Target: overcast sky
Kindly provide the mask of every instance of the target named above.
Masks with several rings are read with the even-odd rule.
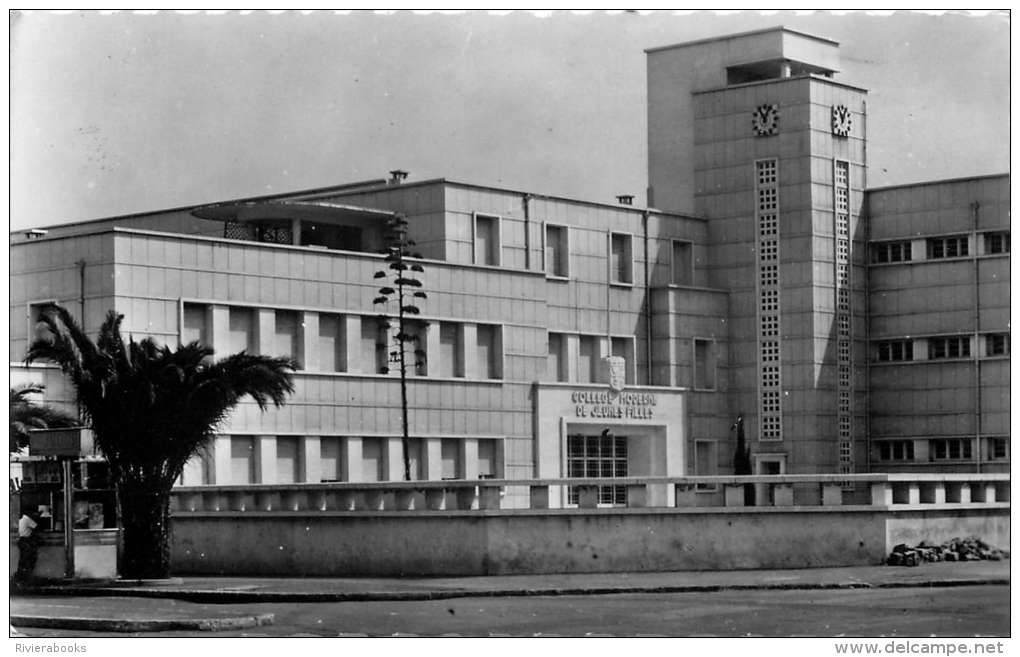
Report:
[[[390,169],[409,169],[412,181],[441,177],[534,192],[610,202],[619,194],[632,194],[643,205],[647,180],[645,48],[782,25],[840,41],[843,71],[835,79],[868,89],[870,186],[876,186],[1009,171],[1009,22],[1007,16],[821,14],[701,13],[509,15],[331,14],[76,14],[31,13],[11,18],[11,230],[386,177]]]

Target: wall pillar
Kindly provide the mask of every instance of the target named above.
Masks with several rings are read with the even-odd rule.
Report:
[[[468,323],[463,325],[463,329],[461,345],[463,352],[464,377],[470,379],[476,379],[480,377],[479,365],[477,359],[477,325]]]
[[[302,481],[309,483],[319,483],[321,476],[321,441],[319,436],[306,436],[302,438],[303,446],[300,451],[303,456],[302,461]]]
[[[319,352],[319,312],[299,312],[298,317],[299,350],[298,359],[303,370],[314,371],[322,371],[323,369]],[[331,371],[332,367],[326,369]]]
[[[275,335],[276,331],[275,314],[274,309],[258,308],[255,311],[255,320],[256,346],[260,355],[275,355]]]
[[[262,484],[276,484],[277,480],[276,459],[277,455],[276,450],[276,436],[272,436],[260,435],[255,437],[255,468],[256,482]]]
[[[460,477],[464,479],[477,479],[479,475],[478,468],[478,440],[474,438],[467,438],[460,441],[458,448],[458,457],[459,461]]]
[[[347,372],[359,373],[374,372],[374,367],[370,368],[363,360],[361,341],[362,333],[362,317],[357,315],[345,315],[340,318],[343,325],[341,333],[344,341],[343,350],[344,358],[343,369]]]
[[[342,437],[341,442],[341,479],[346,482],[360,482],[365,481],[363,473],[363,462],[362,437]]]
[[[384,438],[384,458],[385,480],[390,481],[400,481],[404,480],[403,454],[402,438]]]
[[[228,435],[216,435],[214,439],[213,458],[214,458],[213,477],[212,483],[218,486],[230,485],[232,483],[231,478],[232,469],[231,464],[231,437]]]
[[[221,305],[210,305],[207,310],[207,336],[210,348],[214,350],[214,358],[219,359],[230,355],[229,322],[229,308]]]
[[[422,478],[428,480],[434,480],[438,481],[443,479],[442,458],[442,439],[438,438],[424,438],[422,441]]]

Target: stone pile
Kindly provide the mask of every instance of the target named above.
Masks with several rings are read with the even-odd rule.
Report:
[[[954,538],[940,545],[933,545],[923,542],[914,547],[910,547],[905,544],[896,545],[887,561],[887,565],[902,566],[916,566],[928,562],[947,562],[1009,559],[1009,552],[995,548],[976,537],[966,539]]]

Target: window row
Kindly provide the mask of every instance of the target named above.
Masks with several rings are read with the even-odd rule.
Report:
[[[631,337],[611,337],[548,332],[547,377],[549,381],[588,383],[608,383],[610,378],[609,367],[606,359],[609,355],[625,359],[625,383],[634,385],[636,377],[635,358],[635,340]]]
[[[874,454],[878,461],[895,462],[968,461],[974,459],[974,438],[930,438],[928,439],[902,439],[874,442]],[[983,440],[985,461],[1004,461],[1009,459],[1009,439],[1004,437],[990,437]]]
[[[972,357],[973,336],[938,336],[921,339],[884,340],[874,344],[874,358],[876,362],[902,362],[926,359],[914,357],[917,354],[925,354],[927,360],[938,360]],[[1010,355],[1010,335],[1006,333],[991,333],[978,336],[979,353],[987,357],[1006,356]]]
[[[871,263],[887,263],[908,262],[915,259],[915,245],[919,248],[926,259],[940,259],[970,256],[972,249],[969,235],[955,235],[953,236],[943,236],[914,241],[904,240],[873,243],[871,247]],[[980,244],[984,248],[977,255],[1005,254],[1010,252],[1010,233],[1005,231],[980,233]]]
[[[402,480],[404,475],[402,441],[394,437],[286,436],[231,435],[218,437],[212,444],[189,461],[180,479],[182,486],[313,483],[348,481],[365,482]],[[409,442],[410,472],[414,480],[471,479],[495,478],[501,474],[501,441],[494,439],[432,438],[411,438]]]
[[[553,278],[569,278],[571,274],[571,230],[567,225],[546,224],[544,231],[544,268],[547,275]],[[474,220],[474,263],[491,266],[500,266],[500,217],[475,213]],[[634,268],[633,235],[626,233],[614,232],[609,234],[610,282],[616,284],[634,284]],[[671,255],[671,283],[678,285],[693,285],[693,251],[691,242],[683,240],[672,240]]]
[[[388,327],[379,317],[184,303],[180,336],[182,343],[198,342],[212,348],[220,354],[247,352],[295,359],[300,370],[312,371],[386,374],[398,371],[399,350],[403,347],[410,375],[464,378],[497,379],[503,378],[503,328],[499,325],[436,321],[408,327],[401,345],[395,324]]]

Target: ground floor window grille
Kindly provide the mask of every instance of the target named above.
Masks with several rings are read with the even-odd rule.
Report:
[[[568,436],[567,451],[567,476],[571,478],[626,477],[628,456],[627,447],[627,438],[606,433],[602,435],[582,435],[576,434]],[[627,505],[626,486],[605,485],[599,487],[599,503],[607,505]],[[577,487],[568,487],[568,503],[577,504],[580,498]]]

